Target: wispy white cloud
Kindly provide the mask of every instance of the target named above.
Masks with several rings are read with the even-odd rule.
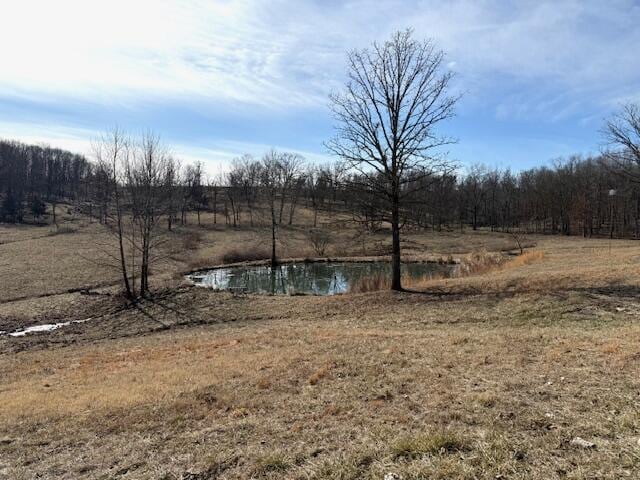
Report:
[[[54,2],[23,0],[3,9],[3,27],[0,31],[0,45],[3,61],[3,74],[0,80],[0,93],[36,97],[79,98],[94,102],[107,102],[124,99],[131,101],[142,98],[199,97],[203,99],[271,106],[312,104],[319,100],[323,74],[315,68],[322,63],[324,44],[317,36],[308,38],[290,22],[278,17],[276,8],[265,8],[265,2],[249,1],[208,1],[192,0],[169,2],[116,0],[108,2],[69,0]],[[302,11],[291,8],[291,14],[302,17],[314,12]]]
[[[353,0],[347,2],[280,0],[190,0],[157,2],[153,0],[113,0],[109,2],[80,0],[22,0],[3,7],[3,27],[0,31],[0,50],[3,62],[0,93],[81,98],[98,102],[170,97],[199,97],[205,100],[248,103],[265,106],[308,106],[326,102],[326,93],[341,83],[345,49],[367,45],[373,39],[384,40],[393,29],[413,27],[419,36],[433,37],[449,54],[450,61],[470,83],[486,88],[498,74],[529,81],[560,82],[568,87],[596,83],[603,87],[638,81],[636,52],[640,39],[640,7],[631,0],[606,2],[574,0],[506,3],[497,1],[458,0],[453,2],[380,0],[376,2]]]

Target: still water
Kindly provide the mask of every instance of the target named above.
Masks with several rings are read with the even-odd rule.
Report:
[[[273,294],[299,294],[330,295],[348,292],[351,284],[361,278],[381,274],[390,274],[391,266],[389,262],[369,262],[365,263],[343,262],[324,262],[320,263],[294,263],[281,265],[273,269],[269,266],[248,266],[223,268],[195,273],[188,277],[197,285],[218,290],[228,290],[252,293]],[[429,277],[435,275],[449,275],[456,266],[431,263],[407,263],[402,265],[402,275],[416,278]]]

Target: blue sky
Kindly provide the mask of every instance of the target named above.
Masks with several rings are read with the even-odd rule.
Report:
[[[640,2],[631,0],[589,1],[519,1],[273,0],[113,0],[109,2],[89,0],[14,0],[3,5],[0,35],[0,137],[58,146],[91,155],[90,140],[116,124],[134,133],[150,129],[160,134],[175,154],[186,161],[203,160],[212,174],[226,167],[231,159],[246,152],[257,156],[272,147],[300,152],[313,162],[328,159],[322,143],[332,135],[332,121],[328,111],[328,94],[344,84],[346,51],[388,38],[393,31],[413,27],[416,38],[432,38],[447,54],[445,67],[457,72],[453,89],[464,93],[455,118],[442,127],[442,133],[458,138],[460,143],[450,148],[450,156],[465,165],[476,163],[518,169],[547,164],[561,155],[597,153],[602,141],[599,133],[603,120],[623,103],[640,100],[640,28]]]

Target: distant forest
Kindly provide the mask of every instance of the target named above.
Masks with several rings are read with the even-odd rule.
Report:
[[[555,161],[553,167],[541,167],[517,172],[474,166],[465,174],[453,173],[422,177],[417,183],[405,186],[412,191],[402,215],[404,227],[443,230],[489,228],[496,231],[517,231],[533,233],[640,238],[640,186],[611,167],[604,158],[576,158]],[[96,162],[64,150],[9,141],[0,141],[0,219],[4,222],[42,222],[45,217],[55,217],[55,206],[62,201],[85,214],[106,222],[109,206],[108,176]],[[303,205],[317,213],[348,215],[369,229],[383,228],[385,219],[381,214],[383,201],[377,193],[361,189],[357,176],[343,174],[339,164],[318,166],[306,164],[297,156],[279,193],[282,209],[286,208],[284,223],[293,223],[296,207]],[[174,223],[184,222],[187,212],[215,211],[220,220],[234,226],[254,222],[254,210],[260,209],[260,162],[247,156],[234,162],[230,172],[208,179],[200,164],[183,168],[174,187],[179,193],[174,214]]]

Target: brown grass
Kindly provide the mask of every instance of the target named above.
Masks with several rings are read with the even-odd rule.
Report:
[[[267,248],[263,246],[253,245],[255,246],[237,247],[230,248],[221,255],[221,260],[223,264],[239,263],[243,262],[265,260],[270,258],[271,254]]]
[[[516,268],[521,266],[528,265],[541,260],[544,259],[545,255],[544,251],[538,250],[529,250],[520,255],[519,255],[507,262],[505,266],[508,268]]]
[[[635,398],[640,370],[637,356],[640,328],[635,321],[617,316],[614,299],[599,306],[603,316],[586,318],[576,307],[589,308],[591,300],[582,294],[530,296],[497,299],[477,297],[437,301],[413,294],[381,294],[327,298],[299,297],[259,297],[247,303],[196,289],[186,299],[172,299],[173,306],[198,305],[197,318],[237,318],[236,322],[119,339],[85,342],[81,333],[68,348],[30,349],[14,357],[0,356],[0,440],[0,451],[10,479],[38,473],[42,478],[57,478],[61,468],[76,477],[107,478],[128,467],[133,478],[179,477],[186,472],[225,471],[221,478],[330,478],[379,479],[391,470],[406,478],[492,478],[515,470],[532,479],[556,478],[558,469],[566,471],[569,478],[598,471],[600,478],[615,478],[640,472],[636,442],[639,423]],[[598,449],[584,453],[568,444],[575,435],[596,442]],[[109,337],[109,324],[86,326]],[[114,324],[137,322],[136,317],[113,319]],[[268,314],[261,322],[240,320]],[[20,369],[13,368],[15,358],[20,360]]]
[[[536,249],[465,277],[432,280],[426,293],[377,293],[329,297],[245,296],[183,288],[112,315],[101,315],[113,307],[113,298],[68,294],[0,304],[0,330],[19,324],[94,315],[99,319],[48,334],[0,340],[0,478],[116,478],[327,479],[378,480],[392,472],[404,479],[534,479],[640,478],[638,394],[640,387],[640,301],[640,244],[630,241],[614,241],[610,253],[607,241],[539,236]],[[36,230],[0,230],[12,242],[1,246],[16,280],[0,272],[0,281],[12,293],[70,285],[101,273],[67,256],[75,247],[92,248],[87,226],[61,238],[36,239]],[[188,257],[215,258],[234,245],[255,244],[256,231],[204,230],[200,244]],[[463,236],[414,234],[408,255],[465,255]],[[469,249],[495,251],[508,241],[497,235],[473,233],[468,236]],[[41,265],[40,249],[63,256],[58,267]],[[292,230],[286,252],[294,252],[305,236]],[[597,449],[579,449],[570,443],[577,436],[596,443]],[[173,260],[161,273],[184,268],[183,260]]]
[[[349,286],[349,293],[361,293],[388,290],[391,288],[391,280],[388,274],[378,273],[378,274],[362,277],[353,282]]]
[[[203,238],[202,232],[197,231],[187,231],[182,237],[182,246],[183,250],[197,250]]]
[[[508,260],[504,255],[481,250],[462,257],[461,261],[450,275],[440,272],[435,272],[421,277],[403,276],[402,281],[403,288],[418,289],[430,287],[444,280],[452,278],[463,278],[485,274],[501,270],[516,268],[529,265],[544,258],[544,251],[531,250]],[[375,275],[360,278],[350,286],[349,293],[360,293],[389,290],[391,286],[389,275],[380,273]]]
[[[467,448],[466,441],[454,433],[444,431],[430,434],[425,434],[415,437],[404,438],[399,440],[392,446],[391,451],[394,458],[406,458],[413,459],[429,455],[440,455],[453,453],[463,451]]]
[[[505,262],[505,257],[498,253],[491,253],[483,249],[481,250],[472,252],[472,253],[463,257],[456,272],[456,276],[461,277],[465,277],[473,275],[483,274],[498,268]]]

